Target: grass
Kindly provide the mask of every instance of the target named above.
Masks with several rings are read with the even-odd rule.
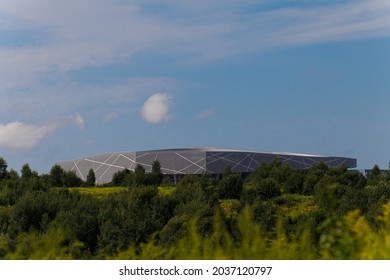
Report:
[[[100,198],[104,198],[111,194],[117,194],[128,191],[128,187],[100,187],[94,186],[96,187],[78,187],[66,188],[71,192],[77,192],[84,195],[91,195]],[[169,196],[173,194],[173,193],[176,189],[176,187],[172,186],[162,186],[158,187],[158,194],[161,196]],[[62,188],[60,188],[53,188],[53,190],[58,190]]]
[[[104,198],[111,194],[115,194],[123,192],[125,192],[129,189],[126,187],[78,187],[76,188],[68,188],[69,191],[73,192],[77,192],[81,194],[90,195],[100,198]]]
[[[158,194],[162,196],[168,196],[172,195],[172,194],[176,189],[176,187],[172,186],[159,186],[158,189]]]

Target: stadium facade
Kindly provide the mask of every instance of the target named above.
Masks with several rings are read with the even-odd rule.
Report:
[[[233,172],[237,173],[246,174],[253,172],[264,162],[270,162],[275,159],[280,159],[283,163],[287,163],[294,169],[306,169],[318,163],[323,162],[330,167],[338,167],[344,164],[349,168],[356,168],[356,159],[351,158],[327,156],[287,153],[271,153],[251,151],[210,148],[187,148],[183,149],[171,149],[129,152],[119,152],[96,155],[74,160],[69,160],[56,163],[67,171],[74,171],[78,177],[85,181],[88,173],[91,169],[95,172],[96,184],[103,184],[111,182],[114,173],[126,169],[133,171],[138,163],[145,168],[146,172],[150,172],[154,160],[160,161],[162,172],[175,178],[189,174],[202,174],[207,173],[216,176],[222,174],[226,166],[230,166]]]

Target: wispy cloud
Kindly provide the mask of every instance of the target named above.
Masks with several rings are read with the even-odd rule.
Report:
[[[200,120],[204,120],[210,117],[215,114],[215,109],[211,108],[209,109],[208,109],[204,111],[197,114],[196,119]]]
[[[23,89],[14,88],[0,93],[0,113],[6,115],[12,115],[17,119],[33,119],[39,121],[56,117],[72,115],[89,108],[93,114],[105,115],[109,112],[128,112],[130,109],[139,111],[136,107],[139,101],[147,96],[152,92],[164,91],[168,91],[175,88],[174,82],[167,78],[151,77],[140,78],[136,77],[127,79],[118,83],[103,85],[76,84],[68,79],[60,82],[46,85],[34,83],[30,85],[22,83]]]
[[[390,35],[390,2],[386,0],[360,0],[327,2],[325,6],[322,1],[317,5],[307,5],[307,1],[296,1],[295,9],[290,7],[288,2],[278,1],[277,8],[267,6],[268,1],[261,1],[256,4],[251,1],[212,1],[200,4],[195,1],[136,1],[129,3],[107,0],[85,0],[70,4],[65,1],[35,0],[34,3],[21,0],[4,0],[0,8],[0,13],[12,19],[12,24],[20,29],[31,29],[31,25],[46,35],[39,44],[35,42],[22,48],[2,50],[0,57],[3,65],[7,65],[8,75],[6,81],[11,81],[9,76],[27,79],[30,74],[43,74],[55,72],[62,73],[87,67],[94,67],[120,61],[143,51],[183,53],[211,58],[226,56],[242,52],[290,45]],[[152,9],[158,3],[162,9]]]
[[[170,113],[172,98],[171,96],[165,93],[156,93],[148,98],[142,107],[141,111],[141,115],[145,121],[150,122],[148,123],[156,124],[169,119],[172,117]]]
[[[131,63],[131,59],[140,53],[163,54],[175,59],[199,63],[230,57],[243,53],[265,51],[293,46],[345,40],[390,36],[390,0],[321,1],[308,5],[308,1],[294,1],[294,7],[289,6],[289,1],[279,1],[219,0],[206,2],[170,0],[165,1],[151,0],[124,1],[104,0],[91,0],[73,1],[71,5],[66,1],[38,0],[34,1],[12,0],[2,0],[0,7],[0,24],[4,30],[16,30],[19,35],[33,28],[35,34],[15,44],[11,42],[0,47],[0,112],[16,119],[27,118],[26,114],[35,115],[37,119],[49,118],[59,113],[64,116],[73,114],[84,106],[107,112],[116,110],[151,92],[170,91],[164,78],[142,77],[133,77],[107,85],[80,85],[70,74],[86,69],[102,67],[119,63]]]
[[[268,48],[333,41],[386,36],[390,36],[390,2],[386,0],[360,0],[336,2],[325,5],[313,5],[305,6],[306,1],[302,1],[302,5],[294,8],[282,4],[277,8],[261,8],[268,1],[261,1],[257,12],[253,12],[253,1],[228,1],[230,5],[221,5],[222,0],[200,5],[192,1],[172,1],[158,2],[164,9],[150,9],[157,1],[141,1],[136,4],[122,3],[115,1],[89,0],[79,1],[70,5],[65,1],[38,0],[33,3],[20,0],[4,0],[0,8],[0,13],[30,24],[17,24],[18,28],[31,29],[31,25],[45,34],[40,44],[33,43],[22,48],[7,48],[0,51],[0,59],[6,70],[0,77],[2,84],[14,84],[21,81],[32,82],[31,75],[42,77],[49,73],[59,75],[88,67],[96,67],[121,61],[146,50],[159,53],[178,53],[210,59],[224,57],[248,51],[263,50]]]
[[[110,112],[108,113],[104,116],[102,120],[103,120],[104,124],[105,123],[109,122],[117,118],[118,117],[118,113],[114,112]]]
[[[85,122],[84,118],[79,114],[77,114],[75,115],[70,118],[76,126],[78,126],[81,131],[83,131],[84,130]]]
[[[272,19],[281,18],[280,27],[274,26],[273,30],[276,39],[274,43],[283,46],[297,45],[328,42],[370,38],[390,36],[390,2],[385,0],[363,0],[359,1],[349,1],[322,6],[318,6],[310,8],[286,8],[269,12]]]

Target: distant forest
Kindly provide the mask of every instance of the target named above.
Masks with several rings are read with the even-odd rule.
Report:
[[[95,186],[95,174],[91,169],[85,182],[80,179],[72,172],[65,171],[57,165],[53,166],[49,174],[40,175],[26,163],[19,172],[8,169],[6,160],[0,157],[0,259],[259,259],[390,259],[390,171],[383,172],[375,165],[368,179],[356,171],[350,171],[344,166],[332,169],[322,162],[306,170],[293,170],[278,160],[263,164],[247,178],[243,179],[228,166],[221,178],[217,179],[207,174],[197,176],[191,175],[185,176],[176,184],[163,175],[158,161],[154,162],[151,173],[146,173],[142,166],[137,166],[134,172],[125,170],[116,173],[111,183],[103,186]]]

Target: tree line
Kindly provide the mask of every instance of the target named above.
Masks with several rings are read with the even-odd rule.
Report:
[[[368,178],[355,171],[350,171],[344,166],[332,169],[322,162],[306,170],[295,170],[278,160],[263,164],[247,178],[243,179],[228,166],[219,180],[206,174],[185,176],[175,185],[162,175],[159,161],[153,163],[152,172],[146,173],[142,166],[137,166],[134,171],[124,170],[116,173],[111,183],[104,187],[121,186],[124,191],[102,197],[71,191],[75,187],[92,187],[95,183],[93,171],[89,173],[85,183],[72,172],[65,171],[56,164],[49,173],[40,175],[25,164],[19,173],[8,169],[6,161],[0,157],[0,259],[100,259],[127,258],[136,259],[221,258],[301,258],[350,259],[364,257],[365,244],[354,226],[364,224],[367,236],[382,236],[390,224],[386,219],[385,206],[390,198],[390,172],[381,172],[376,165]]]

